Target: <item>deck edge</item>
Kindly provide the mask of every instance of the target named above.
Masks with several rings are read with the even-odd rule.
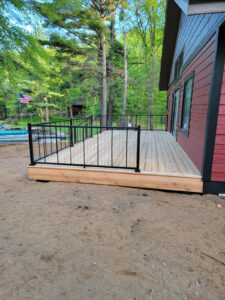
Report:
[[[66,167],[42,166],[28,166],[28,178],[32,180],[41,180],[63,182],[74,182],[81,183],[100,184],[120,186],[141,188],[145,188],[162,190],[179,191],[190,192],[203,193],[203,182],[201,178],[191,177],[176,176],[164,175],[157,174],[157,175],[142,173],[129,172],[105,170],[95,170],[70,168]]]

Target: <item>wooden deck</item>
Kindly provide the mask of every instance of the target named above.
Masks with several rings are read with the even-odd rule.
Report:
[[[159,131],[141,131],[140,173],[136,173],[132,170],[120,169],[92,168],[88,168],[60,165],[37,165],[29,167],[29,179],[64,181],[80,182],[106,184],[128,186],[160,189],[195,192],[202,192],[202,180],[199,172],[187,155],[175,140],[169,132]],[[116,129],[113,133],[113,148],[111,148],[112,131],[105,131],[100,134],[86,140],[85,143],[85,164],[91,164],[121,166],[135,167],[136,163],[136,141],[137,135],[135,131],[129,131],[128,136],[128,144],[126,145],[126,131]],[[65,149],[59,152],[59,155],[54,154],[46,158],[47,163],[59,161],[62,165],[68,163],[81,164],[84,162],[83,149],[83,143],[81,142],[74,145],[74,147]],[[99,152],[99,157],[96,156],[96,152],[97,138],[99,144],[98,148]],[[126,147],[129,151],[126,159]]]

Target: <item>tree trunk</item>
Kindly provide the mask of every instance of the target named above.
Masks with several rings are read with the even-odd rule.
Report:
[[[98,68],[99,66],[98,73],[99,89],[97,90],[99,90],[98,94],[99,92],[99,102],[102,103],[102,48],[101,41],[98,47]],[[101,40],[101,36],[100,35],[99,40]]]
[[[101,126],[106,126],[106,122],[107,106],[107,83],[106,60],[106,48],[105,39],[105,35],[103,32],[101,36],[102,52],[102,71],[101,90]]]
[[[103,31],[101,32],[100,41],[100,48],[102,49],[101,58],[101,64],[102,68],[101,77],[101,126],[106,126],[107,102],[107,75],[106,56],[106,41],[105,32]],[[105,27],[105,14],[104,16],[105,8],[105,2],[104,0],[100,0],[100,17],[103,24]]]
[[[113,79],[112,66],[111,64],[112,54],[111,55],[109,58],[109,69],[108,76],[110,80],[109,95],[108,111],[108,115],[107,122],[108,126],[112,126],[113,116],[113,90],[114,88],[112,84]],[[110,39],[112,43],[115,39],[114,27],[115,21],[114,16],[111,21],[110,28]]]
[[[150,29],[151,42],[152,50],[150,54],[150,59],[149,64],[151,68],[150,78],[150,82],[149,86],[150,90],[150,97],[148,105],[148,109],[150,116],[150,130],[153,130],[154,128],[154,116],[152,108],[152,106],[154,102],[154,95],[155,77],[155,31],[156,29],[154,21],[153,20],[153,24],[151,28]]]
[[[65,100],[65,109],[66,119],[68,117],[68,113],[67,102],[67,97]]]
[[[49,112],[47,104],[48,106],[48,102],[47,97],[44,98],[46,106],[45,110],[46,118],[46,122],[49,122]]]
[[[124,126],[125,126],[125,116],[127,101],[127,69],[127,49],[126,38],[126,34],[124,31],[124,76],[123,93],[123,97],[122,110],[121,125]]]
[[[63,115],[62,108],[62,102],[60,102],[60,115],[61,119]]]
[[[108,126],[112,126],[113,112],[113,88],[111,85],[109,88],[109,98],[108,113]]]
[[[70,105],[70,117],[72,120],[73,116],[72,105],[71,107]]]

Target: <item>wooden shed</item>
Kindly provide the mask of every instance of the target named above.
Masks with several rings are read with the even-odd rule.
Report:
[[[82,114],[82,113],[84,110],[86,106],[86,98],[78,98],[80,99],[76,99],[71,106],[73,116],[78,116],[76,115]],[[68,116],[70,113],[70,109],[68,106]]]
[[[161,90],[168,90],[168,101],[167,105],[168,113],[168,124],[167,128],[201,173],[204,184],[203,191],[207,193],[225,193],[225,1],[198,1],[168,0],[167,5],[162,60],[159,86]]]

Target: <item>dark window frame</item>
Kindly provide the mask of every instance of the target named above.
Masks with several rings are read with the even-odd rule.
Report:
[[[180,84],[179,84],[173,89],[172,94],[172,103],[171,112],[170,129],[170,133],[172,133],[172,124],[174,121],[174,97],[177,91],[179,90],[180,94],[179,93],[179,98],[178,115],[177,125],[178,127],[176,137],[177,140],[177,135],[179,131],[179,120],[180,104],[181,104],[180,101],[181,93],[182,89],[182,85]]]
[[[184,52],[183,49],[177,58],[175,63],[174,76],[174,80],[175,82],[179,80],[181,77],[183,69],[183,62]]]
[[[168,94],[167,97],[167,105],[166,109],[167,113],[169,112],[170,108],[170,94]]]
[[[181,119],[180,127],[180,131],[187,137],[189,137],[190,125],[191,116],[192,102],[193,95],[194,81],[194,71],[193,71],[184,79],[183,90],[182,108]],[[191,80],[192,80],[191,94],[190,107],[190,111],[188,119],[188,128],[186,129],[182,127],[183,125],[184,114],[185,98],[186,95],[185,90],[186,85],[190,79]]]

